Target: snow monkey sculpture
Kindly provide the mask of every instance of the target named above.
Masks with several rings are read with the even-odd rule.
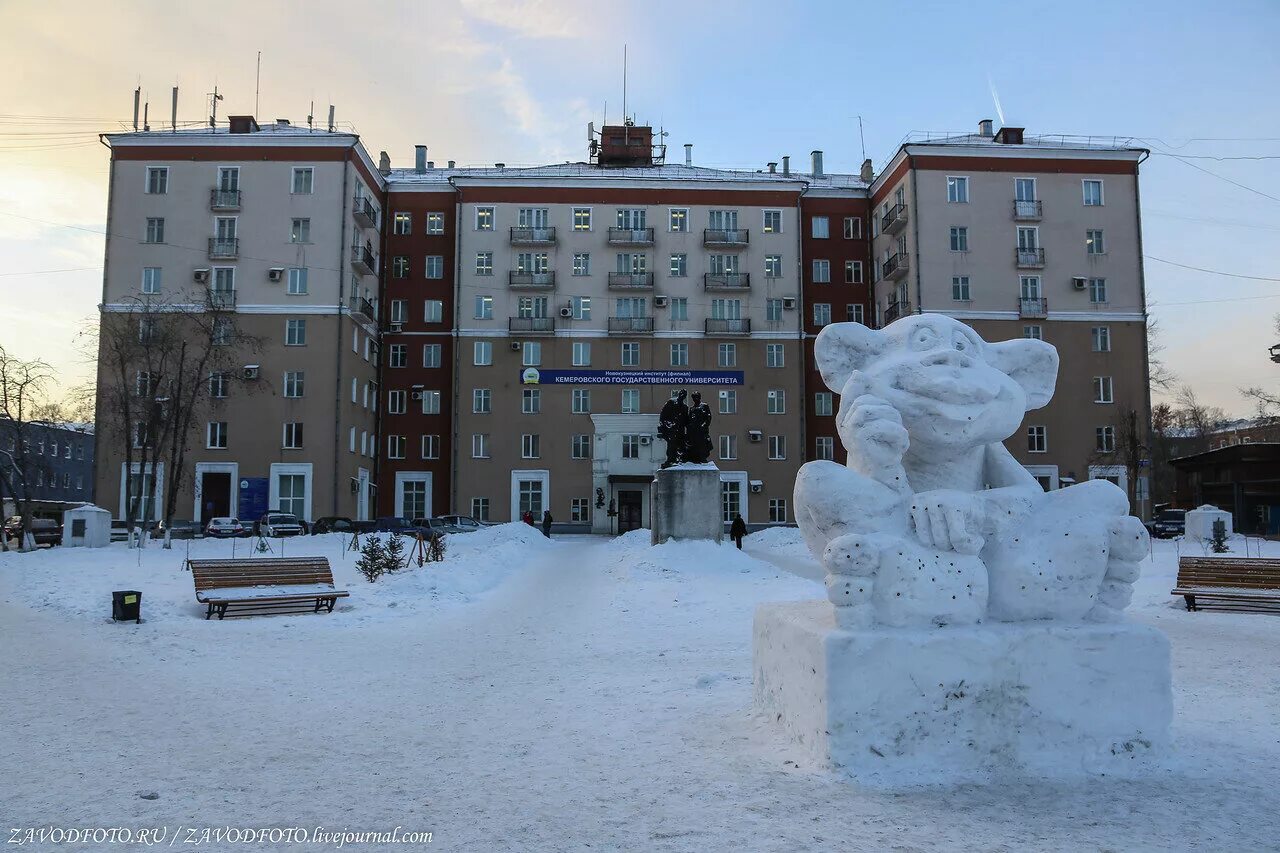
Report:
[[[1127,495],[1110,481],[1096,480],[1046,493],[1000,442],[1017,432],[1025,412],[1047,405],[1055,387],[1058,359],[1055,347],[1029,338],[988,344],[969,327],[944,315],[910,315],[877,332],[857,323],[829,324],[816,339],[816,361],[827,386],[840,395],[837,429],[848,454],[847,468],[830,461],[811,461],[801,468],[794,489],[798,523],[809,547],[827,570],[827,588],[841,627],[947,625],[1046,619],[1103,621],[1117,619],[1128,604],[1148,543],[1145,527],[1129,514]]]

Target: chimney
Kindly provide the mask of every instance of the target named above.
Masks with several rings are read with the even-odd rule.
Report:
[[[422,173],[426,171],[427,153],[427,146],[423,145],[415,145],[415,172]]]
[[[432,161],[428,160],[426,166],[428,170],[432,170],[436,167],[434,161]]]
[[[860,177],[862,181],[869,184],[873,181],[874,177],[873,165],[871,159],[868,158],[863,161],[860,172]]]
[[[328,132],[332,133],[335,129],[335,109],[334,105],[329,105],[328,128]]]
[[[994,136],[993,119],[984,119],[979,121],[978,126],[978,136],[989,138]]]
[[[133,120],[133,129],[136,133],[139,128],[140,96],[141,90],[140,86],[135,89],[134,97]]]
[[[782,173],[785,177],[790,175],[790,159],[789,155],[784,155],[782,158]]]
[[[820,150],[815,150],[811,152],[812,164],[811,172],[813,177],[823,177],[823,152]]]
[[[385,150],[380,152],[378,169],[381,174],[388,175],[391,170],[391,165],[389,155]]]
[[[685,166],[692,166],[692,143],[684,143],[685,155]]]
[[[171,131],[176,133],[176,123],[178,99],[178,87],[174,86],[172,89],[171,125]],[[136,113],[135,115],[135,125],[136,123]]]
[[[450,169],[454,169],[456,164],[456,161],[451,159],[447,161],[447,167]]]
[[[501,162],[497,162],[496,164],[495,162],[495,168],[500,170],[505,168],[505,163]]]
[[[777,170],[777,164],[778,163],[774,162],[767,163],[768,172],[771,174],[775,174]]]

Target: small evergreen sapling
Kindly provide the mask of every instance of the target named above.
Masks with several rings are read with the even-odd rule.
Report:
[[[1212,522],[1212,531],[1211,542],[1214,553],[1223,553],[1228,552],[1226,528],[1225,522],[1220,519]]]
[[[378,535],[374,534],[368,536],[361,548],[361,555],[356,564],[357,569],[370,583],[374,582],[386,571],[387,559],[387,550]]]
[[[395,572],[406,566],[404,538],[401,534],[393,531],[385,549],[385,572]]]

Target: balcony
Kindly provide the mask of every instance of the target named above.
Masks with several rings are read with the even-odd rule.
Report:
[[[654,332],[655,324],[654,317],[608,317],[608,333],[613,334],[650,334]]]
[[[531,228],[527,227],[511,227],[510,232],[510,244],[515,245],[553,245],[556,241],[556,229],[552,227]]]
[[[1042,248],[1022,248],[1020,247],[1015,249],[1015,259],[1017,268],[1030,269],[1036,269],[1045,267],[1045,250]]]
[[[608,229],[607,239],[609,244],[619,246],[652,246],[654,242],[654,228],[620,228],[612,227]]]
[[[704,329],[706,335],[749,335],[751,331],[751,319],[706,319]]]
[[[888,304],[883,316],[883,325],[886,326],[903,316],[911,313],[909,302],[903,302],[895,301]]]
[[[223,238],[215,237],[208,239],[208,258],[212,260],[228,260],[237,258],[239,249],[239,238]]]
[[[509,333],[544,335],[555,335],[555,319],[548,317],[510,317],[509,322]]]
[[[881,219],[881,231],[884,233],[893,234],[900,230],[905,224],[907,220],[907,206],[903,203],[897,203],[884,212]]]
[[[376,320],[376,310],[373,304],[369,299],[357,296],[351,296],[349,299],[349,310],[354,314],[361,314],[371,321]]]
[[[739,247],[749,245],[749,231],[745,229],[704,229],[704,245],[714,247]]]
[[[238,211],[241,207],[241,194],[239,190],[225,190],[213,188],[210,195],[210,208],[214,211]]]
[[[1017,221],[1039,221],[1042,217],[1042,202],[1038,200],[1015,200],[1013,203],[1013,218]]]
[[[378,213],[376,209],[367,197],[362,196],[358,196],[354,199],[353,214],[357,222],[364,227],[378,229]]]
[[[550,290],[555,288],[555,273],[551,271],[539,272],[509,271],[509,288],[516,289]]]
[[[210,310],[215,311],[234,311],[236,306],[236,292],[233,290],[211,290],[208,294],[208,305]]]
[[[909,268],[909,256],[902,252],[898,252],[891,256],[883,262],[881,271],[883,279],[893,280],[900,279],[905,275]]]
[[[645,272],[609,272],[608,277],[608,285],[609,289],[632,290],[649,290],[653,288],[654,282],[653,273]]]
[[[1038,318],[1042,319],[1047,318],[1047,299],[1040,297],[1024,297],[1019,299],[1019,316],[1022,318]]]
[[[351,260],[352,269],[358,274],[365,275],[377,275],[377,259],[369,246],[356,245],[352,247]]]
[[[748,273],[724,273],[720,274],[706,273],[704,277],[704,289],[710,291],[747,291],[750,286]]]

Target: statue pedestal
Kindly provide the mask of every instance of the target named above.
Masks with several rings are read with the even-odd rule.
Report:
[[[684,464],[657,470],[651,491],[651,541],[655,546],[671,539],[698,539],[718,542],[722,540],[724,527],[722,516],[719,469],[712,463],[699,464]]]
[[[815,601],[760,605],[754,626],[754,690],[756,711],[781,724],[791,739],[805,748],[811,759],[866,782],[923,783],[978,781],[1003,773],[1055,776],[1121,772],[1150,766],[1169,745],[1172,704],[1169,642],[1159,630],[1133,623],[1008,623],[937,629],[838,629],[831,603]]]

